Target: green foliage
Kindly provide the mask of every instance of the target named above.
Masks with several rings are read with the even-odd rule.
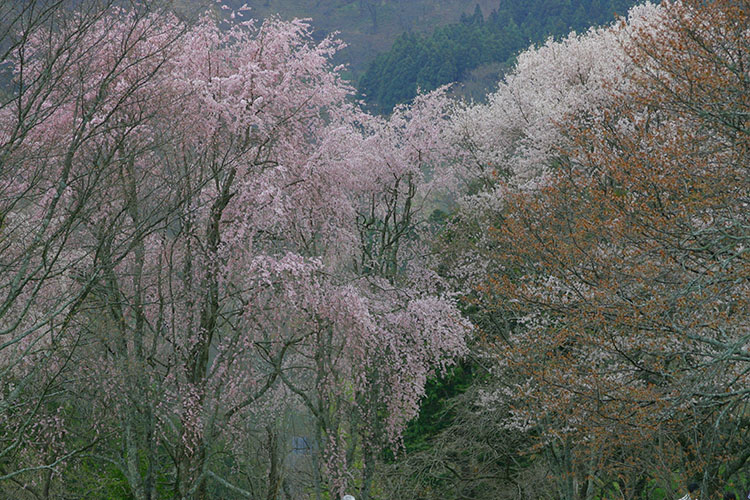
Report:
[[[130,500],[134,499],[129,485],[126,478],[118,468],[111,464],[106,464],[92,457],[84,457],[80,462],[67,469],[64,474],[66,492],[73,498],[100,498],[104,500]]]
[[[476,367],[469,361],[463,361],[448,370],[444,375],[429,381],[426,386],[426,395],[422,402],[419,417],[409,424],[404,435],[404,444],[407,452],[422,450],[430,447],[429,440],[451,424],[455,416],[455,411],[450,405],[452,399],[466,391],[476,376]]]
[[[362,98],[374,112],[387,113],[397,104],[406,102],[415,96],[418,89],[429,91],[445,84],[461,80],[472,70],[490,63],[510,64],[515,54],[532,43],[540,43],[550,36],[562,36],[572,30],[583,31],[591,26],[610,23],[616,14],[623,14],[638,2],[634,0],[531,0],[524,2],[501,0],[498,7],[485,19],[478,5],[472,15],[462,15],[460,22],[437,28],[429,37],[408,32],[401,35],[394,43],[391,50],[376,57],[359,81],[359,90]]]
[[[447,370],[446,373],[427,382],[425,389],[426,394],[422,401],[419,416],[410,423],[404,433],[404,445],[406,454],[427,450],[432,446],[430,440],[454,423],[456,414],[455,409],[452,405],[456,397],[464,393],[477,378],[477,369],[471,361],[465,360]],[[391,450],[387,449],[383,451],[385,462],[393,463],[396,458]]]

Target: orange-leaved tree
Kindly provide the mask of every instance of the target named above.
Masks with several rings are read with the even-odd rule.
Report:
[[[519,327],[513,336],[494,345],[506,374],[507,394],[513,401],[512,417],[520,426],[535,429],[540,443],[567,461],[565,498],[593,498],[592,478],[615,480],[626,497],[638,496],[651,478],[660,478],[662,487],[672,489],[674,475],[699,479],[709,494],[750,460],[750,103],[750,2],[730,0],[663,2],[663,15],[634,27],[634,35],[623,47],[635,69],[626,76],[631,86],[599,114],[572,115],[558,126],[565,139],[544,182],[534,191],[508,191],[498,222],[492,226],[492,260],[498,264],[480,290],[504,311],[512,309]]]

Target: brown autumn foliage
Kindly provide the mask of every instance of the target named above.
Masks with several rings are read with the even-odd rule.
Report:
[[[627,48],[639,68],[632,93],[596,121],[575,118],[561,125],[574,146],[560,153],[560,159],[545,187],[534,194],[509,194],[502,220],[491,229],[495,237],[494,261],[502,265],[502,271],[490,276],[482,292],[494,298],[499,311],[512,309],[521,328],[511,341],[499,340],[492,345],[506,370],[515,421],[537,433],[539,446],[568,461],[558,471],[582,499],[590,496],[592,476],[614,478],[631,499],[648,478],[661,477],[666,489],[674,474],[702,480],[706,491],[713,493],[726,478],[747,465],[750,458],[750,27],[750,1],[687,0],[667,6],[668,15],[663,25],[642,27],[636,44]]]

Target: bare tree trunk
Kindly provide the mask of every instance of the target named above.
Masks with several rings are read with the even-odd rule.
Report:
[[[282,465],[280,462],[279,437],[278,432],[270,426],[266,426],[267,440],[267,445],[270,463],[268,477],[268,488],[266,500],[278,500],[282,484]]]

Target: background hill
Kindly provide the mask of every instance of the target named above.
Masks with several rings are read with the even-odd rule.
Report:
[[[261,19],[277,14],[283,18],[311,18],[317,36],[322,37],[331,32],[338,32],[348,46],[340,55],[339,61],[349,64],[349,77],[356,80],[365,70],[378,53],[389,50],[396,39],[404,32],[431,33],[436,27],[458,22],[463,14],[473,12],[477,4],[486,15],[498,6],[498,0],[479,0],[475,1],[457,0],[246,0],[230,0],[224,3],[238,7],[245,3],[251,8],[249,15]]]
[[[360,92],[373,111],[387,114],[395,104],[408,101],[415,96],[418,88],[428,91],[450,82],[463,82],[455,91],[471,98],[481,100],[496,83],[498,75],[510,64],[517,53],[533,43],[540,43],[550,36],[561,36],[573,31],[583,32],[592,26],[611,23],[618,14],[625,14],[638,1],[630,0],[501,0],[495,2],[495,8],[488,14],[477,4],[472,14],[461,14],[458,22],[438,27],[429,35],[412,32],[403,33],[395,42],[390,51],[377,55],[359,81]]]

